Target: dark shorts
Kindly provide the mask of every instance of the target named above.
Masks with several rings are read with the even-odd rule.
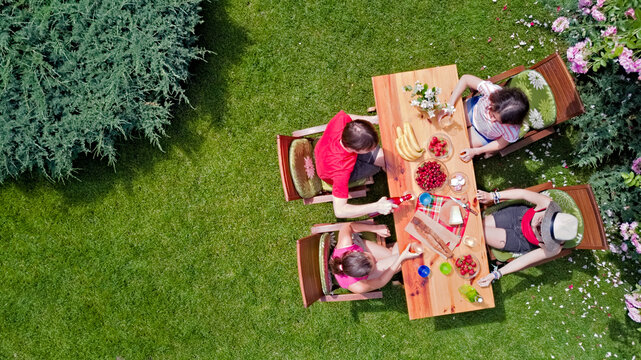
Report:
[[[514,205],[499,210],[492,214],[497,228],[503,228],[506,232],[506,240],[504,248],[500,250],[516,253],[525,253],[538,248],[538,247],[528,242],[522,232],[521,225],[521,221],[525,213],[530,207],[523,205]]]
[[[375,149],[368,153],[364,154],[359,154],[349,179],[350,182],[370,177],[379,172],[382,169],[378,166],[374,165],[377,155],[380,150],[380,146],[377,146]]]

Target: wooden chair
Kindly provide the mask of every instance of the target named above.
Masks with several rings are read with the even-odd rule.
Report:
[[[357,294],[353,293],[336,295],[329,293],[327,294],[323,291],[321,269],[321,265],[327,270],[330,253],[328,247],[323,256],[319,253],[321,234],[333,232],[340,230],[342,223],[336,224],[318,224],[313,226],[311,230],[312,235],[297,240],[297,254],[299,281],[304,307],[308,307],[316,301],[326,302],[333,301],[342,301],[363,300],[379,298],[383,296],[381,291],[374,291],[362,294]],[[385,239],[377,235],[377,242],[385,247]],[[373,224],[374,220],[367,220],[361,222]]]
[[[327,126],[327,124],[300,130],[294,131],[291,136],[281,135],[277,135],[277,144],[279,164],[281,179],[286,201],[290,201],[302,199],[305,205],[332,201],[332,197],[331,193],[325,192],[310,198],[302,198],[296,189],[294,185],[290,168],[289,150],[291,145],[294,140],[302,138],[306,138],[312,141],[311,135],[319,134],[324,132]],[[351,188],[349,193],[348,198],[354,198],[365,197],[368,190],[367,185],[373,184],[373,178],[369,178],[362,186]],[[377,124],[377,122],[372,123]]]
[[[538,72],[543,76],[550,87],[555,100],[557,116],[554,125],[548,127],[540,130],[532,130],[525,134],[523,138],[507,146],[499,151],[502,157],[506,155],[530,144],[549,135],[554,133],[554,126],[584,113],[584,106],[576,89],[575,83],[564,62],[558,53],[553,53],[529,68]],[[504,85],[509,78],[525,70],[525,66],[519,66],[489,78],[488,81]],[[466,111],[465,116],[468,123],[470,122]]]
[[[565,191],[574,201],[577,205],[583,218],[583,227],[584,225],[583,237],[579,245],[574,248],[564,248],[557,256],[532,264],[527,268],[534,267],[539,265],[569,255],[574,249],[604,250],[609,248],[605,233],[601,216],[591,186],[586,183],[581,185],[567,186],[554,188]],[[545,183],[533,186],[525,189],[532,191],[539,192],[553,188],[551,181]],[[487,246],[490,260],[497,260],[491,248]],[[513,260],[509,258],[508,262]]]

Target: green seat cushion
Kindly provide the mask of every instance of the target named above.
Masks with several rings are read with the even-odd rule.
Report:
[[[366,178],[364,179],[360,179],[353,182],[350,182],[348,185],[349,188],[353,188],[355,187],[364,185],[366,183],[368,179]],[[322,180],[321,181],[321,186],[323,191],[332,192],[332,185],[329,184]]]
[[[321,181],[316,172],[315,167],[315,162],[312,145],[308,139],[296,139],[291,144],[289,150],[289,164],[294,186],[298,193],[303,198],[310,198],[315,196],[320,193],[322,189],[321,185]]]
[[[579,245],[583,237],[584,229],[584,224],[582,215],[577,205],[571,196],[562,190],[556,189],[548,189],[540,193],[550,197],[558,203],[562,211],[574,215],[578,221],[577,236],[575,239],[565,242],[563,248],[573,248]],[[487,208],[483,213],[483,216],[488,216],[495,212],[508,206],[522,204],[532,206],[534,205],[522,200],[508,200]],[[522,254],[517,254],[494,249],[491,250],[497,260],[504,262]]]
[[[322,233],[319,243],[319,267],[321,284],[324,295],[330,295],[332,291],[332,287],[333,277],[328,263],[330,258],[331,243],[332,233]]]
[[[549,86],[543,76],[539,73],[533,70],[526,70],[511,78],[505,87],[517,88],[523,91],[529,100],[530,110],[520,130],[519,136],[522,137],[530,130],[539,130],[545,128],[554,124],[556,120],[556,106],[553,94]]]

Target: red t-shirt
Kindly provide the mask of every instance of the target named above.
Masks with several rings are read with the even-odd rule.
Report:
[[[322,180],[332,185],[333,191],[333,195],[338,198],[348,199],[348,187],[349,179],[357,159],[357,154],[345,150],[340,143],[343,130],[346,124],[352,121],[350,117],[342,110],[333,117],[317,144],[314,151],[316,164],[317,173]]]

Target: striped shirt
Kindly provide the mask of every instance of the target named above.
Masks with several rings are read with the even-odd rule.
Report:
[[[477,131],[488,139],[495,140],[502,137],[511,144],[519,139],[520,125],[505,124],[491,121],[490,110],[490,102],[489,98],[490,94],[501,89],[501,87],[488,81],[483,81],[478,84],[477,90],[481,95],[481,96],[473,110],[472,124]]]

